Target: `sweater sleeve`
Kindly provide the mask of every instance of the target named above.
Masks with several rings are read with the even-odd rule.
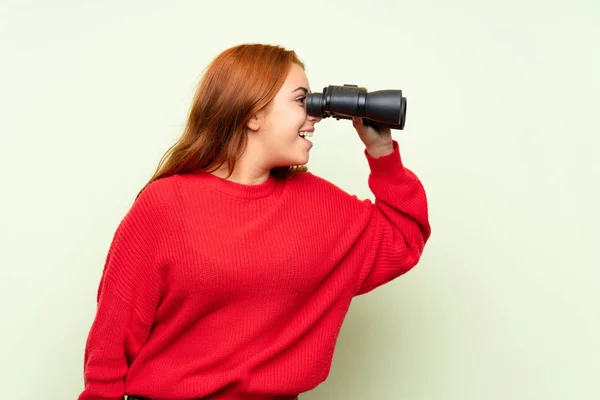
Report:
[[[123,400],[125,392],[124,383],[128,367],[138,353],[148,336],[153,323],[154,314],[161,295],[162,283],[160,276],[160,255],[158,250],[166,231],[167,220],[165,198],[165,182],[155,181],[142,192],[118,226],[107,254],[97,293],[97,305],[96,314],[87,338],[84,355],[84,391],[79,395],[78,400]]]
[[[427,199],[424,188],[417,176],[404,166],[400,157],[398,141],[393,140],[393,153],[375,159],[365,149],[365,155],[370,166],[369,186],[376,198],[371,210],[371,216],[361,245],[366,245],[368,249],[361,268],[356,295],[364,294],[388,282],[405,273],[417,264],[431,232],[429,223]]]

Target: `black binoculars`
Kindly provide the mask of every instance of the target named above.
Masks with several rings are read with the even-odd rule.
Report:
[[[307,113],[312,116],[324,118],[333,117],[337,119],[351,119],[355,117],[362,117],[365,125],[369,125],[375,128],[381,127],[402,130],[405,124],[407,102],[401,90],[381,90],[368,93],[366,89],[355,85],[346,84],[342,86],[331,85],[324,88],[322,93],[309,93],[305,101]]]

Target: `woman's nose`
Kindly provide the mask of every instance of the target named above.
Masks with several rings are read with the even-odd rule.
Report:
[[[308,119],[313,122],[316,123],[320,122],[322,119],[322,117],[318,116],[316,116],[308,115]]]

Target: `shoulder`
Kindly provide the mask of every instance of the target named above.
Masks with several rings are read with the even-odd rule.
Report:
[[[339,210],[343,208],[357,212],[368,212],[372,204],[371,200],[358,198],[357,195],[348,192],[332,182],[311,172],[302,172],[291,178],[287,181],[288,190],[293,197],[306,204],[313,204],[317,202],[328,207],[329,211]]]
[[[295,186],[304,187],[308,186],[312,188],[323,190],[339,191],[341,190],[338,186],[326,179],[320,176],[316,175],[309,171],[300,172],[295,175],[291,177],[287,178],[288,184],[293,187]]]
[[[316,191],[321,195],[328,195],[355,198],[357,197],[349,193],[331,181],[307,171],[299,173],[295,176],[289,179],[288,185],[292,187],[298,187],[313,190],[311,191]]]

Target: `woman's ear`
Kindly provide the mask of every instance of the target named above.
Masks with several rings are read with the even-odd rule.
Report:
[[[247,128],[255,132],[259,130],[260,126],[260,117],[257,112],[256,114],[254,114],[246,124]]]

